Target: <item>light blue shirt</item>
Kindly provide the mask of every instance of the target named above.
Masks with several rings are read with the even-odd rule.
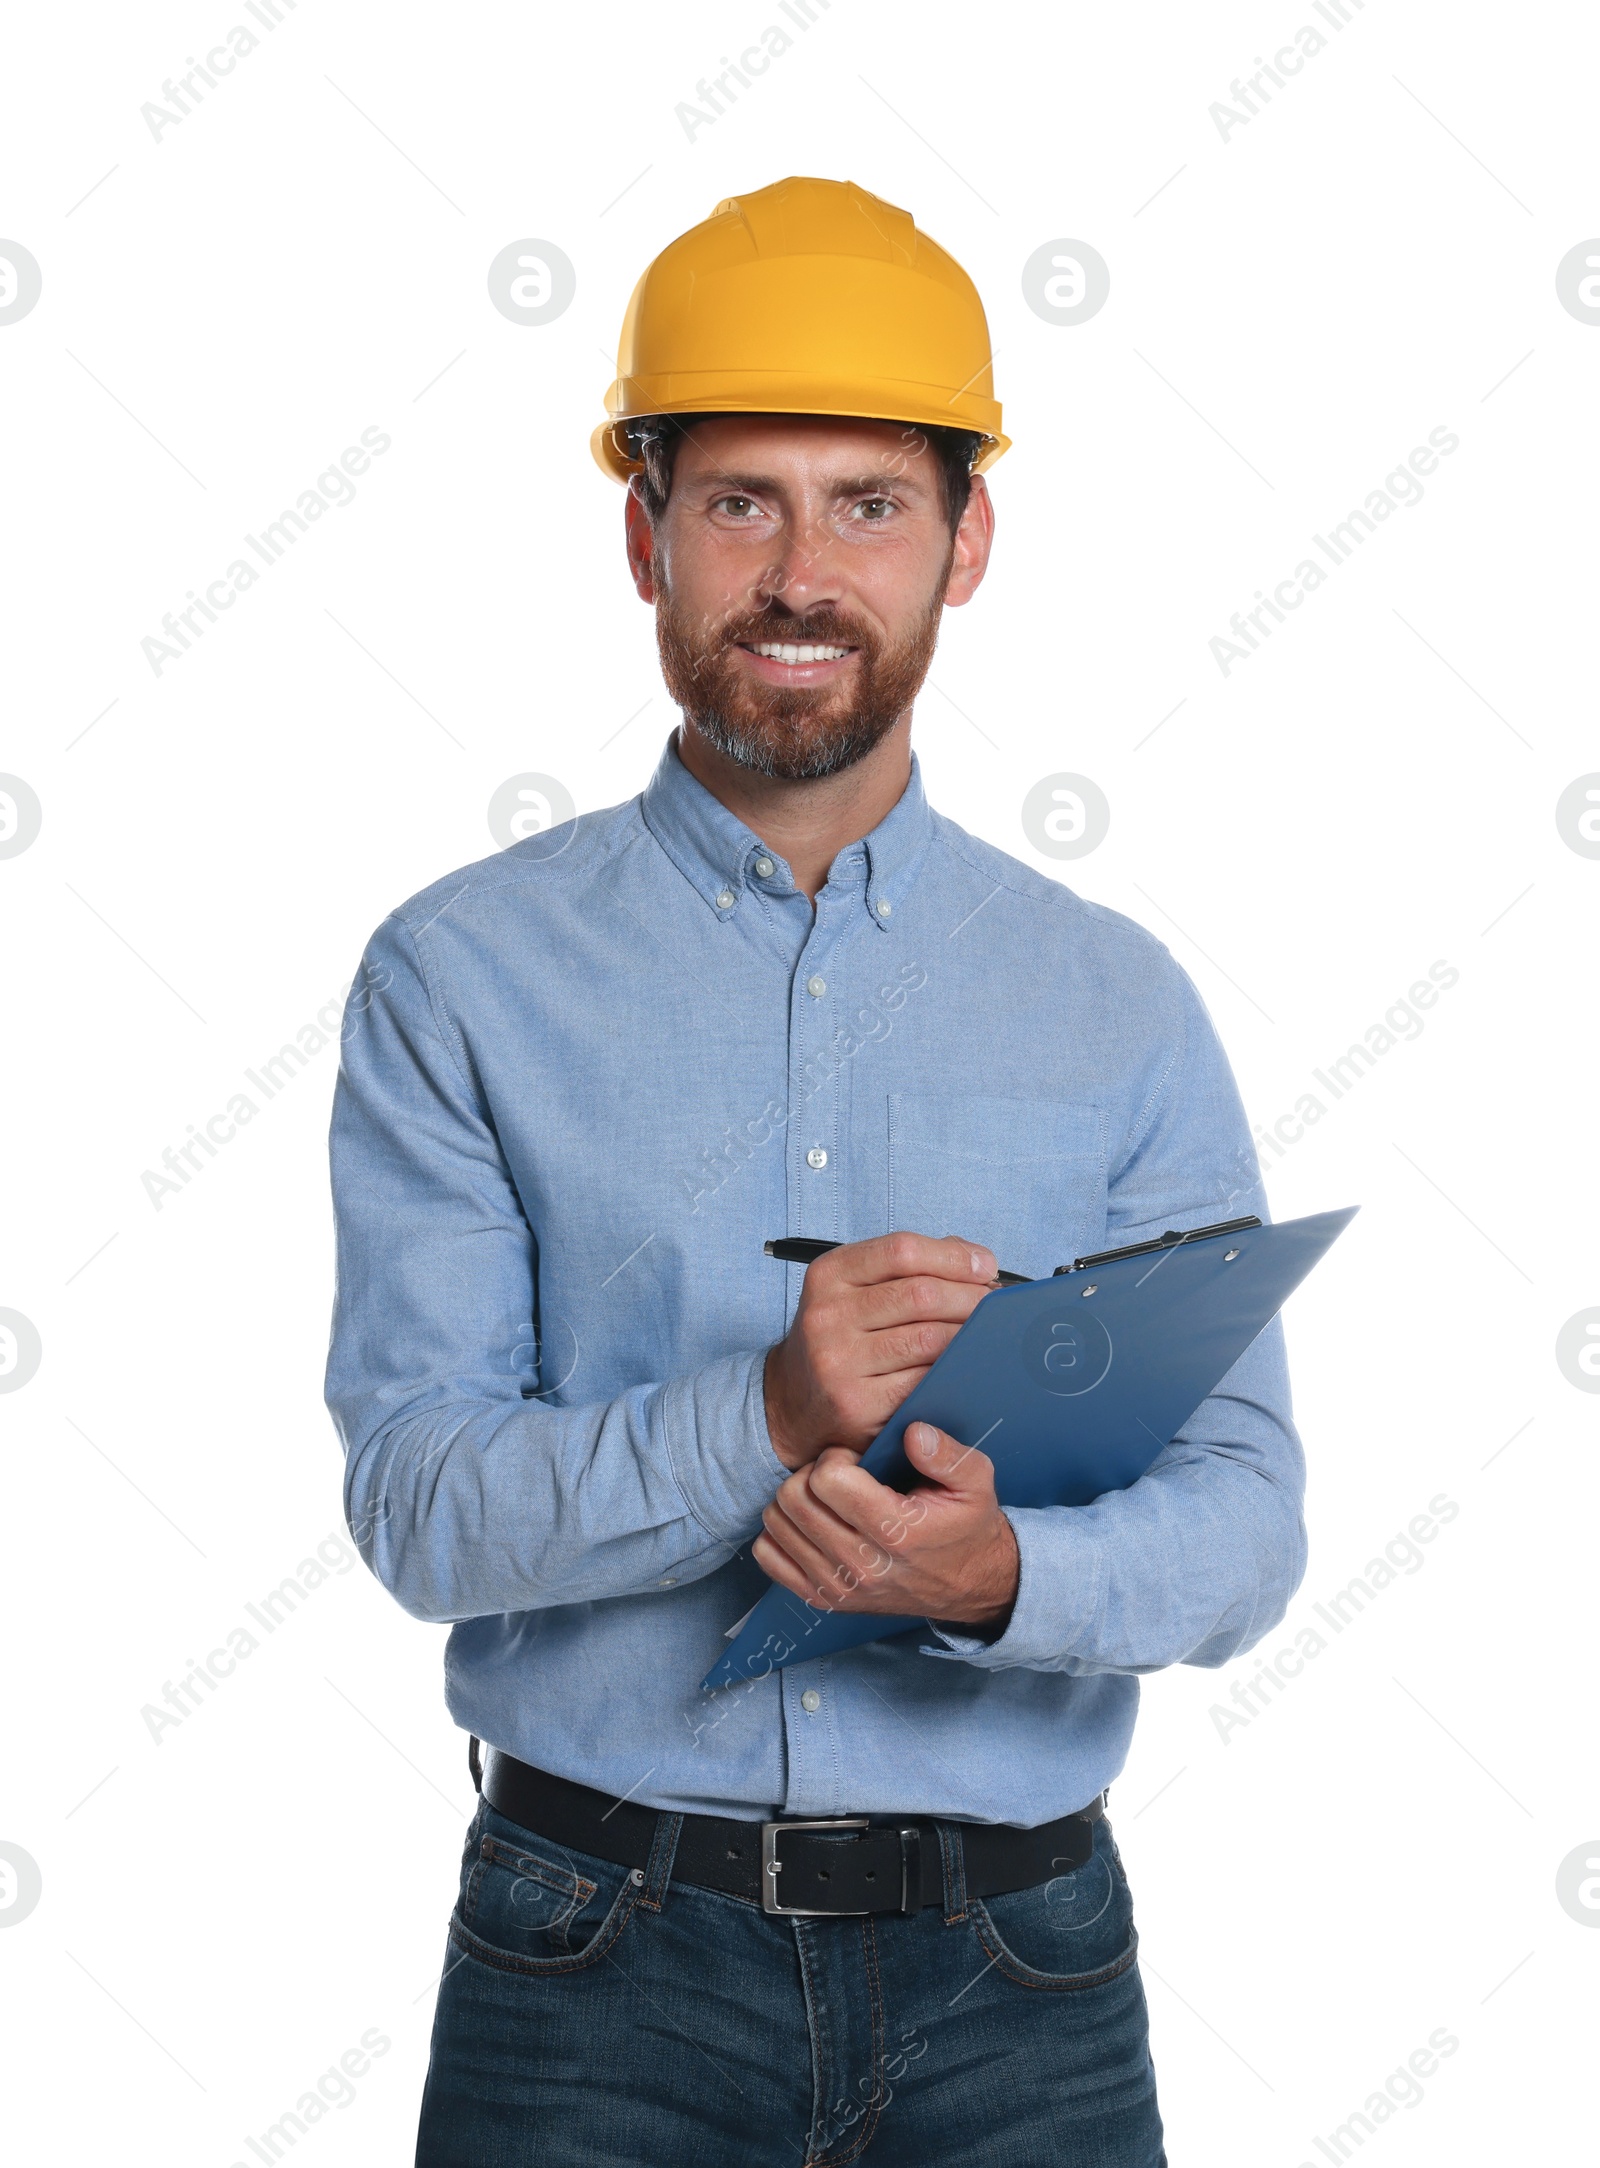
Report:
[[[897,1228],[984,1241],[1006,1269],[1036,1277],[1095,1249],[1266,1208],[1248,1124],[1210,1019],[1193,985],[1160,941],[933,813],[918,772],[880,826],[835,857],[814,911],[784,862],[685,770],[670,740],[647,790],[447,876],[382,922],[349,999],[330,1141],[339,1259],[326,1395],[346,1451],[346,1510],[367,1564],[412,1616],[453,1623],[446,1654],[447,1705],[459,1726],[541,1768],[656,1807],[754,1817],[900,1811],[1031,1825],[1082,1806],[1123,1769],[1144,1671],[1228,1662],[1280,1621],[1306,1567],[1302,1451],[1292,1418],[1280,1325],[1269,1326],[1139,1482],[1081,1508],[1013,1509],[1021,1578],[1011,1622],[994,1640],[930,1627],[706,1696],[697,1685],[767,1581],[747,1553],[786,1470],[770,1448],[763,1403],[763,1356],[792,1322],[803,1274],[762,1254],[783,1233],[855,1241]]]

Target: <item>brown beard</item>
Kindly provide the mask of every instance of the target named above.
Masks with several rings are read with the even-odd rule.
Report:
[[[843,614],[822,608],[800,617],[773,605],[705,628],[678,610],[664,585],[658,585],[657,632],[661,668],[671,697],[716,751],[759,773],[787,780],[819,779],[846,770],[872,751],[905,713],[925,679],[936,644],[948,565],[928,606],[900,641],[890,646]],[[735,645],[784,642],[847,646],[856,650],[854,687],[769,688],[746,679],[731,658]]]

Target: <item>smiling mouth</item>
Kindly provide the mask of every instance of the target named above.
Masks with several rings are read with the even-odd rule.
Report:
[[[815,643],[738,642],[745,651],[769,660],[792,665],[800,665],[841,660],[857,651],[851,647]]]

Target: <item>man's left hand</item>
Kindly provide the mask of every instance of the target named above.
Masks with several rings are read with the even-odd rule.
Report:
[[[1004,1629],[1018,1590],[1019,1559],[1015,1535],[995,1496],[993,1462],[926,1423],[913,1423],[905,1435],[907,1458],[924,1483],[907,1495],[884,1486],[860,1467],[855,1452],[832,1446],[788,1478],[769,1505],[751,1555],[771,1579],[822,1610],[922,1617],[979,1628],[991,1634]]]

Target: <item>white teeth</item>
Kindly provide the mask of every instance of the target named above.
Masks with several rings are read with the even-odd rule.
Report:
[[[850,652],[849,648],[811,644],[778,643],[757,643],[752,650],[761,656],[790,664],[841,659]]]

